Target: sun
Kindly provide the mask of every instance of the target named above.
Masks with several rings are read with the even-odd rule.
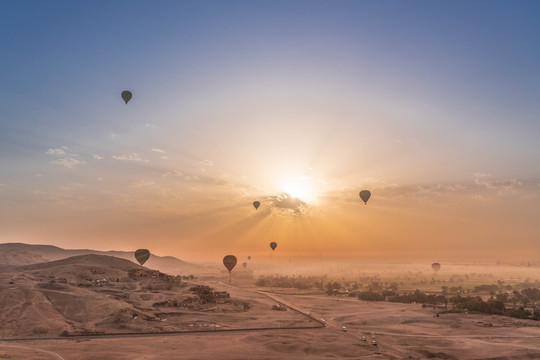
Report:
[[[302,199],[307,198],[309,195],[307,189],[300,184],[295,182],[291,182],[293,183],[286,184],[284,188],[284,191],[293,197],[296,197]]]
[[[299,199],[305,202],[309,202],[311,203],[316,202],[316,198],[314,186],[313,182],[313,178],[305,176],[290,178],[284,182],[282,187],[283,191],[291,196]]]

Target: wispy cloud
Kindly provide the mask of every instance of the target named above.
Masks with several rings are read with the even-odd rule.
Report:
[[[171,170],[167,171],[161,175],[165,178],[170,177],[183,177],[184,175],[184,173],[180,171],[176,170]]]
[[[200,180],[199,176],[191,174],[187,174],[181,171],[175,170],[170,170],[161,175],[165,178],[181,178],[187,181],[194,180]]]
[[[47,155],[56,156],[68,155],[69,156],[78,156],[78,154],[73,153],[67,146],[63,146],[59,148],[49,148],[46,152]]]
[[[136,188],[147,187],[152,187],[156,184],[155,183],[154,181],[146,180],[140,180],[138,181],[132,182],[130,185],[130,187]]]
[[[522,187],[523,183],[516,179],[510,179],[502,180],[492,179],[491,175],[482,173],[473,173],[474,179],[475,184],[482,186],[484,186],[488,189],[503,191],[512,192],[516,192]]]
[[[93,157],[95,160],[101,160],[105,157],[103,157],[99,155],[94,154]]]
[[[214,162],[210,160],[200,160],[199,163],[200,165],[207,166],[214,166]]]
[[[140,161],[145,162],[149,160],[147,160],[142,158],[136,153],[132,153],[130,154],[124,154],[112,156],[113,159],[123,161]]]
[[[47,155],[64,155],[66,154],[65,150],[61,148],[57,148],[53,149],[54,148],[49,148],[46,152]]]
[[[79,165],[87,163],[84,161],[68,157],[70,158],[63,158],[56,160],[51,161],[50,163],[53,164],[59,165],[68,168],[73,168]]]
[[[153,124],[149,123],[145,123],[145,127],[150,128],[157,128],[157,126]]]
[[[151,148],[151,151],[154,152],[161,153],[165,153],[165,151],[159,148]]]
[[[116,138],[120,137],[120,135],[113,133],[111,133],[107,136],[110,138]]]

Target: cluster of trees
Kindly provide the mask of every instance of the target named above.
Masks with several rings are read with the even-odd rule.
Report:
[[[500,288],[499,285],[493,284],[482,284],[484,285],[479,285],[474,287],[473,292],[476,293],[486,292],[489,293],[494,293],[498,291],[499,291]]]
[[[540,301],[540,289],[538,288],[528,288],[523,290],[522,289],[521,293],[524,297],[525,296],[530,300],[536,302],[536,301]]]
[[[501,315],[524,319],[540,320],[540,312],[537,307],[532,311],[526,310],[524,306],[509,308],[506,307],[503,301],[495,299],[490,299],[484,302],[481,297],[462,297],[458,296],[450,299],[455,305],[455,310],[467,310],[473,312]]]
[[[442,294],[427,293],[417,290],[411,293],[398,293],[399,282],[382,282],[378,277],[365,278],[366,283],[355,281],[328,281],[327,276],[271,276],[259,278],[256,283],[257,286],[292,288],[303,290],[313,288],[324,290],[327,295],[346,295],[368,301],[386,301],[404,303],[417,303],[425,306],[442,307],[447,310],[451,304],[451,311],[460,312],[466,311],[540,320],[540,307],[534,304],[540,301],[540,287],[540,283],[527,281],[513,286],[506,285],[500,280],[495,284],[478,285],[471,289],[465,289],[461,286],[442,286]],[[464,295],[481,293],[490,294],[491,298],[485,301],[479,296],[463,296]],[[532,311],[525,309],[532,304]]]
[[[293,276],[292,277],[286,276],[270,276],[266,277],[260,277],[256,282],[256,286],[267,287],[296,288],[297,289],[303,290],[312,288],[323,289],[324,285],[327,281],[325,276],[297,276],[299,277]]]
[[[346,281],[343,285],[339,282],[335,281],[331,281],[327,283],[325,287],[327,295],[349,294],[350,296],[354,296],[360,294],[370,297],[372,293],[381,292],[383,297],[395,294],[398,290],[398,282],[387,283],[383,283],[378,281],[373,280],[367,284],[363,284],[355,281],[354,282]],[[366,288],[367,291],[358,291],[362,288]],[[370,298],[365,300],[371,300]]]
[[[512,291],[512,286],[503,284],[499,279],[498,284],[487,284],[475,286],[471,292],[474,293],[490,293],[492,300],[496,300],[505,303],[512,303],[514,309],[516,309],[517,304],[521,304],[524,306],[530,305],[540,301],[540,289],[533,287],[523,288],[525,286],[534,284],[526,282],[515,285],[515,289],[522,288],[521,291],[515,290]],[[463,294],[463,292],[459,289],[442,286],[442,295],[455,294]]]
[[[483,301],[481,297],[478,296],[474,297],[462,297],[458,295],[450,299],[450,302],[455,305],[455,309],[460,310],[467,310],[473,312],[491,314],[504,315],[506,310],[504,303],[502,301],[491,299],[487,301]]]
[[[519,318],[540,320],[540,307],[534,303],[540,302],[540,289],[536,287],[530,287],[519,291],[515,290],[511,291],[512,287],[500,281],[496,284],[486,284],[476,286],[472,289],[465,289],[461,286],[442,286],[442,294],[425,293],[419,290],[409,293],[398,294],[398,283],[384,283],[372,280],[368,285],[356,284],[353,288],[351,283],[343,284],[337,281],[326,282],[325,288],[327,295],[346,295],[368,301],[385,301],[405,303],[419,303],[425,306],[442,307],[447,311],[449,304],[453,306],[451,311],[461,312],[466,311],[509,316]],[[485,302],[480,296],[462,296],[470,293],[489,293],[492,297]],[[526,282],[515,286],[531,285],[533,283]],[[525,308],[533,304],[532,311]],[[367,289],[363,291],[359,288]]]
[[[326,294],[329,295],[336,295],[342,288],[342,284],[336,281],[332,282],[333,281],[326,283]]]
[[[374,301],[385,301],[404,303],[416,303],[423,304],[424,307],[428,305],[435,307],[444,305],[444,309],[448,310],[448,305],[452,303],[453,307],[452,312],[460,312],[467,311],[480,313],[502,315],[525,319],[540,320],[540,310],[538,306],[533,307],[533,311],[525,309],[525,306],[530,303],[530,299],[540,299],[540,289],[532,288],[525,289],[520,293],[514,290],[513,299],[513,307],[507,308],[503,300],[496,298],[492,298],[486,301],[479,296],[468,296],[464,297],[460,295],[449,297],[443,295],[431,294],[427,294],[418,290],[412,293],[401,294],[397,294],[391,291],[375,292],[371,291],[361,292],[350,292],[348,296],[354,296],[361,300]],[[515,306],[519,301],[524,306]]]
[[[382,301],[386,298],[380,293],[371,291],[361,291],[363,292],[358,292],[354,294],[351,294],[351,296],[356,296],[358,299],[368,301]]]
[[[443,304],[447,307],[448,301],[445,295],[427,294],[418,290],[414,291],[416,292],[399,295],[395,295],[388,298],[388,301],[394,302],[407,303],[416,303],[427,304],[435,306],[438,305]]]
[[[504,292],[496,294],[496,299],[503,302],[507,303],[508,302],[512,302],[514,309],[519,302],[525,306],[540,301],[540,290],[535,288],[529,288],[523,290],[520,292],[515,290],[511,293]]]
[[[398,282],[384,283],[377,279],[373,278],[367,283],[363,283],[358,281],[328,281],[327,276],[265,276],[259,278],[256,282],[256,286],[267,287],[296,288],[302,290],[315,288],[316,289],[325,290],[327,295],[344,295],[350,292],[354,294],[360,293],[360,289],[366,289],[362,293],[378,292],[382,292],[384,296],[394,295],[398,290]]]

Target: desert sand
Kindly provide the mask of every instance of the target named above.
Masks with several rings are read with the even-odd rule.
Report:
[[[335,298],[322,295],[284,295],[267,293],[300,310],[309,311],[315,319],[324,316],[327,326],[313,328],[257,330],[253,328],[265,326],[313,326],[316,322],[292,311],[266,311],[263,319],[253,315],[242,327],[243,319],[239,318],[228,326],[244,330],[161,335],[130,336],[114,338],[80,337],[76,338],[34,341],[11,341],[2,343],[0,355],[13,359],[23,358],[31,350],[12,347],[19,346],[36,349],[35,358],[52,359],[211,359],[218,357],[224,359],[317,359],[340,358],[394,359],[535,359],[540,357],[540,328],[533,322],[502,317],[473,314],[442,314],[439,318],[434,317],[432,309],[423,309],[418,305],[365,302],[347,298]],[[230,289],[233,296],[255,298],[264,304],[264,296],[257,297],[250,290]],[[207,319],[198,318],[199,324],[224,321],[210,314]],[[372,338],[378,342],[377,347],[370,345]],[[59,355],[41,352],[37,349],[55,353]],[[347,332],[342,331],[343,326],[347,327]],[[361,341],[363,335],[368,341]]]

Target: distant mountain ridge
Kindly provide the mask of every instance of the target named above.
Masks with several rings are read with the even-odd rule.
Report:
[[[141,266],[130,261],[119,257],[101,255],[91,254],[85,254],[52,261],[27,265],[22,265],[14,267],[13,270],[28,271],[37,271],[47,269],[53,269],[65,267],[76,266],[81,268],[89,266],[107,268],[127,272],[131,270],[136,270],[141,269]]]
[[[84,255],[99,255],[112,256],[123,259],[128,260],[137,264],[134,256],[134,252],[126,251],[102,251],[87,249],[65,249],[51,245],[38,245],[19,243],[4,243],[0,245],[0,267],[17,266],[29,265],[60,260],[75,256]],[[171,274],[178,273],[186,273],[192,271],[200,270],[202,267],[196,264],[192,264],[171,256],[159,256],[152,254],[149,259],[144,265],[149,268],[160,270]]]

